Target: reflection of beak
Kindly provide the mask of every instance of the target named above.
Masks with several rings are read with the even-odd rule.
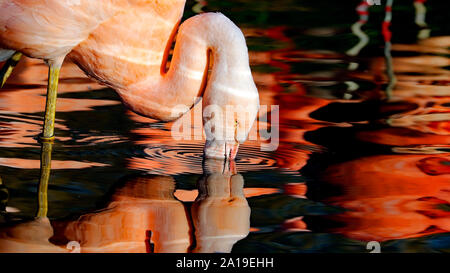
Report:
[[[225,177],[230,177],[233,175],[237,174],[236,164],[234,160],[211,159],[206,159],[203,163],[203,171],[205,175],[209,175],[217,173],[223,175],[225,179]]]
[[[225,141],[207,140],[205,145],[204,152],[206,158],[225,159],[235,159],[236,156],[238,151],[239,146],[239,142],[229,141]]]

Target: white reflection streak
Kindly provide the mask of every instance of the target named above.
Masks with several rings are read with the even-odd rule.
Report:
[[[415,0],[414,3],[415,11],[416,13],[415,22],[421,29],[419,32],[417,36],[418,39],[426,39],[430,37],[430,33],[431,31],[428,27],[428,25],[425,20],[426,16],[427,10],[424,4],[425,0]]]
[[[382,31],[385,41],[385,48],[384,52],[385,54],[386,66],[388,78],[388,85],[386,88],[386,96],[389,100],[392,96],[392,91],[395,87],[397,81],[394,72],[391,51],[392,46],[391,41],[392,34],[389,28],[391,24],[392,18],[392,12],[393,0],[388,0],[386,6],[385,11],[386,11],[384,20],[383,25],[383,31]]]
[[[367,1],[363,1],[357,6],[356,10],[359,15],[359,20],[352,25],[351,29],[353,34],[359,38],[359,42],[352,48],[345,53],[350,56],[357,56],[364,47],[366,47],[370,40],[369,36],[364,32],[360,29],[368,22],[369,16],[368,8],[369,8]],[[346,81],[347,91],[352,92],[358,90],[359,86],[356,82],[352,81]],[[350,62],[348,69],[352,71],[356,70],[360,65],[356,62]],[[349,99],[353,96],[348,93],[344,94],[344,98]]]

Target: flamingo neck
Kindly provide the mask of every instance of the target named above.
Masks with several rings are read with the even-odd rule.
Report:
[[[250,100],[255,100],[258,96],[252,77],[248,61],[248,53],[245,41],[241,31],[226,17],[217,13],[208,13],[193,17],[184,22],[179,28],[172,60],[169,69],[165,71],[165,59],[162,65],[161,73],[149,75],[142,81],[129,85],[122,89],[117,90],[124,103],[136,113],[149,117],[167,121],[176,119],[192,107],[199,97],[203,97],[203,106],[214,104],[223,107],[228,104],[234,105],[240,103],[246,104]],[[210,57],[213,63],[210,76],[207,80]],[[180,106],[187,110],[179,112]],[[168,49],[172,42],[170,38]]]

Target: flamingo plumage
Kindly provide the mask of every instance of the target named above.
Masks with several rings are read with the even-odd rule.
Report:
[[[206,137],[205,156],[215,158],[235,158],[239,144],[244,142],[255,120],[259,107],[259,96],[250,70],[248,52],[244,36],[237,26],[220,13],[204,13],[188,19],[178,28],[184,10],[185,0],[32,0],[0,0],[0,57],[7,59],[17,53],[45,60],[49,67],[49,79],[46,110],[42,140],[51,140],[54,136],[54,118],[59,70],[64,60],[69,59],[74,62],[89,76],[117,91],[125,105],[140,115],[165,121],[175,120],[189,110],[202,96],[204,130]],[[176,41],[170,66],[167,70],[167,60],[175,35]],[[226,115],[229,106],[233,109],[232,115]],[[210,63],[212,67],[208,74]]]

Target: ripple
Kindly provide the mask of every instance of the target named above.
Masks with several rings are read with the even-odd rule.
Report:
[[[129,160],[129,168],[142,170],[146,170],[150,173],[161,174],[170,174],[193,173],[201,174],[203,172],[202,168],[203,154],[203,143],[182,143],[184,144],[166,145],[161,145],[144,148],[144,152],[147,156],[138,158],[134,157]],[[236,161],[235,159],[237,170],[241,172],[272,169],[276,168],[276,160],[270,157],[270,153],[262,151],[257,147],[243,145],[240,149]]]

